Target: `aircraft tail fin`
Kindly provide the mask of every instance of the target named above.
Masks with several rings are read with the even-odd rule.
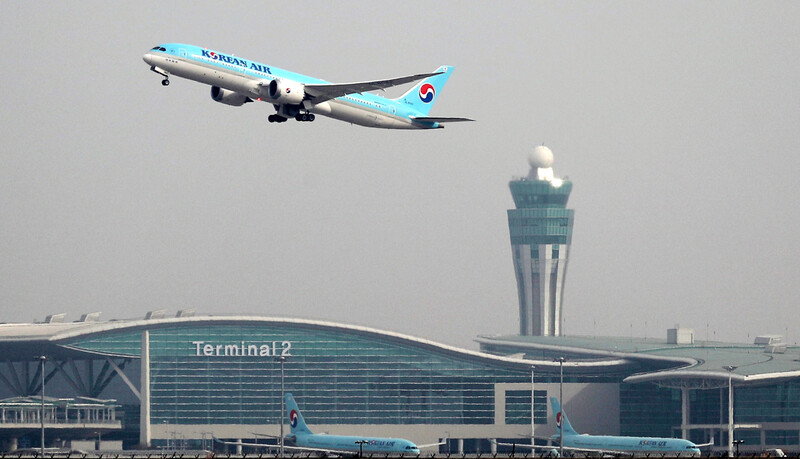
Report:
[[[441,66],[436,71],[436,75],[427,78],[421,81],[402,96],[394,100],[410,106],[415,110],[426,116],[436,101],[443,87],[454,70],[453,66]]]
[[[566,435],[578,435],[571,425],[565,413],[563,413],[559,400],[555,397],[550,397],[550,400],[553,412],[555,416],[557,428],[560,430],[563,429],[563,433]]]
[[[291,433],[292,434],[310,434],[312,433],[305,422],[297,404],[294,399],[291,393],[285,393],[285,399],[286,407]]]

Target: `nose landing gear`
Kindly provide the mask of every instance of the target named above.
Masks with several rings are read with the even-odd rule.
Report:
[[[160,68],[155,66],[151,66],[150,70],[164,77],[164,78],[161,83],[165,87],[169,85],[169,75],[167,72]]]
[[[315,115],[311,113],[300,113],[295,116],[295,120],[298,121],[307,122],[311,122],[315,120]]]

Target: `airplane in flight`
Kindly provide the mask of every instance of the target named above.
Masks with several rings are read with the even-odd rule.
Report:
[[[292,444],[284,444],[284,450],[292,451],[327,454],[350,455],[374,454],[387,455],[420,456],[420,449],[433,447],[445,444],[442,442],[418,446],[409,440],[397,438],[358,436],[349,436],[313,433],[306,424],[292,393],[285,393],[286,412],[290,427],[290,434],[284,438]],[[278,450],[279,446],[256,443],[247,443],[223,441],[215,438],[217,442],[228,445],[267,448],[271,450]],[[261,434],[253,434],[259,436],[272,436]]]
[[[332,83],[231,55],[187,44],[170,43],[155,46],[142,56],[152,71],[163,77],[162,86],[169,86],[171,75],[211,85],[211,100],[232,106],[240,106],[255,100],[272,104],[277,112],[268,116],[268,122],[280,123],[292,118],[298,121],[313,121],[317,114],[362,126],[389,129],[424,129],[443,128],[445,122],[474,121],[468,118],[428,116],[432,107],[453,70],[453,66],[443,66],[432,72],[382,80],[347,83]],[[389,99],[368,92],[414,82],[420,82],[397,99]]]
[[[579,434],[574,430],[556,397],[551,397],[550,400],[559,433],[547,438],[552,441],[558,443],[563,432],[563,449],[573,452],[589,453],[631,455],[636,457],[648,455],[691,457],[697,457],[701,455],[700,447],[709,446],[714,442],[699,445],[687,440],[679,438],[618,436]],[[497,443],[503,445],[547,450],[553,455],[557,455],[558,446],[550,446],[523,444]]]

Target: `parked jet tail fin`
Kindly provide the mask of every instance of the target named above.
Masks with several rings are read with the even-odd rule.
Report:
[[[550,400],[552,408],[556,421],[557,428],[560,430],[563,428],[563,433],[566,435],[579,435],[572,427],[565,413],[563,413],[559,400],[555,397],[550,397]]]
[[[422,114],[427,115],[436,101],[443,87],[452,73],[454,68],[451,66],[442,66],[434,72],[436,74],[421,81],[402,96],[395,100],[411,107]]]
[[[298,406],[291,393],[286,393],[285,396],[286,407],[291,433],[292,434],[313,434],[307,426],[301,414]]]

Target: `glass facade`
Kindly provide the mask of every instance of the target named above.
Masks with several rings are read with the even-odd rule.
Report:
[[[283,354],[288,357],[284,365],[285,390],[294,394],[306,416],[321,424],[495,424],[495,383],[530,383],[529,370],[478,358],[473,358],[406,340],[313,326],[266,323],[252,324],[215,324],[187,324],[150,329],[151,424],[276,424],[280,416],[281,368],[273,357]],[[141,344],[141,331],[125,331],[69,343],[70,347],[136,355]],[[545,417],[546,407],[543,401],[539,409]]]
[[[677,389],[662,388],[653,384],[621,384],[620,389],[620,425],[621,435],[649,436],[658,437],[673,437],[672,427],[681,425],[681,391]]]
[[[511,240],[512,245],[566,244],[570,243],[572,232],[572,220],[574,216],[574,210],[553,208],[542,209],[530,208],[508,210],[508,221]],[[538,259],[538,253],[531,255]],[[558,250],[557,246],[553,247]]]
[[[797,430],[765,430],[765,445],[800,445],[800,432]]]
[[[677,389],[662,388],[654,384],[621,384],[621,431],[622,435],[680,436],[680,431],[673,428],[681,425],[681,391]],[[800,381],[791,380],[778,383],[753,386],[734,387],[735,423],[752,424],[775,423],[797,423],[800,419],[800,399]],[[728,401],[728,388],[724,388],[689,391],[690,402],[689,423],[698,425],[720,425],[724,427],[715,433],[714,440],[717,445],[727,445]],[[743,428],[735,430],[734,439],[743,441],[743,447],[792,446],[800,445],[800,429]],[[704,431],[690,431],[689,439],[699,443],[709,441]]]
[[[800,422],[800,380],[796,379],[775,384],[749,387],[734,387],[734,396],[735,418],[737,422]],[[725,398],[727,405],[727,394]]]

